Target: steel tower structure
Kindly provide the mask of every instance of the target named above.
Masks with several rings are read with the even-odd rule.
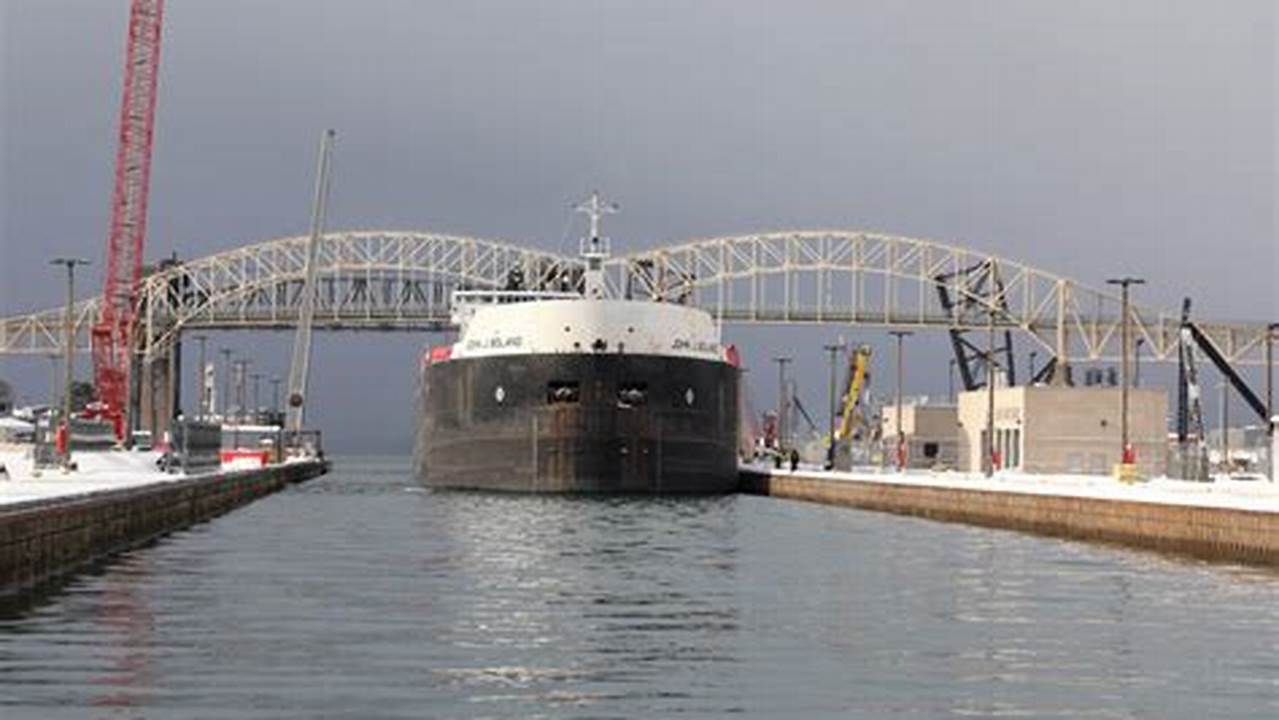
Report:
[[[163,0],[132,0],[129,20],[123,94],[120,113],[111,219],[105,265],[104,288],[99,316],[92,330],[92,342],[95,382],[101,406],[100,414],[114,423],[117,438],[123,439],[133,345],[133,328],[137,311],[138,288],[142,275],[142,261],[145,236],[159,64]]]

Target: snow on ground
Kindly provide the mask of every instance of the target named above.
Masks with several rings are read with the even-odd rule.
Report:
[[[36,474],[32,467],[29,450],[16,446],[0,447],[0,464],[5,466],[7,473],[0,475],[0,509],[22,503],[60,498],[71,498],[106,491],[137,487],[186,479],[187,475],[162,473],[155,465],[160,453],[154,452],[109,451],[85,452],[73,454],[78,470],[64,473],[60,468],[45,469]]]
[[[1262,479],[1246,480],[1219,478],[1212,483],[1160,478],[1128,484],[1107,476],[1079,475],[1035,475],[1010,471],[998,472],[991,478],[971,473],[910,470],[903,472],[870,468],[844,472],[836,472],[801,466],[794,475],[824,479],[1034,494],[1248,510],[1266,512],[1279,512],[1279,484]],[[749,469],[784,476],[793,474],[788,468],[779,470],[765,465],[750,465]]]

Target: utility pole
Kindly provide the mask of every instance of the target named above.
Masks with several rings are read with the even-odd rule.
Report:
[[[1129,394],[1130,384],[1129,368],[1131,343],[1130,342],[1131,329],[1130,324],[1130,285],[1144,285],[1144,279],[1126,276],[1108,279],[1107,284],[1120,286],[1122,302],[1121,317],[1122,342],[1121,357],[1122,380],[1121,395],[1121,464],[1130,464],[1136,461],[1131,447],[1129,432]]]
[[[1279,334],[1279,323],[1271,323],[1267,329],[1265,352],[1266,376],[1266,397],[1267,421],[1270,435],[1274,436],[1275,428],[1273,421],[1275,414],[1273,402],[1274,368],[1274,342],[1276,334]]]
[[[222,383],[222,416],[224,421],[228,420],[230,416],[229,412],[231,404],[230,384],[233,364],[231,358],[233,354],[233,349],[222,347],[219,352],[223,356],[224,364]]]
[[[64,314],[64,382],[61,425],[61,429],[64,434],[61,456],[61,463],[64,470],[70,470],[72,437],[71,428],[72,394],[75,346],[74,309],[74,276],[76,266],[90,264],[88,260],[78,258],[60,257],[49,261],[53,265],[65,266],[67,273],[67,299]]]
[[[905,461],[905,440],[902,423],[903,405],[903,372],[904,368],[903,351],[903,339],[914,334],[909,331],[890,331],[890,335],[896,337],[896,377],[895,420],[895,461],[899,472],[904,471]]]
[[[1274,367],[1274,342],[1276,333],[1279,332],[1279,323],[1272,323],[1267,327],[1265,350],[1266,380],[1266,421],[1269,441],[1267,445],[1267,455],[1269,459],[1270,478],[1273,482],[1275,475],[1275,464],[1277,460],[1274,456],[1274,436],[1276,429],[1274,421],[1275,413],[1273,402]]]
[[[204,334],[197,334],[192,337],[198,342],[198,360],[196,376],[196,389],[198,393],[197,411],[196,420],[203,421],[208,412],[208,396],[205,373],[206,369],[206,348],[208,336]]]
[[[994,349],[995,327],[995,307],[992,303],[988,310],[988,329],[987,348],[985,360],[986,370],[987,400],[986,437],[982,450],[984,456],[982,466],[986,477],[992,477],[994,473],[995,424],[994,419],[995,397],[995,368]]]
[[[835,457],[835,439],[834,434],[835,430],[836,404],[836,393],[837,373],[836,364],[838,353],[845,348],[842,341],[837,344],[827,344],[822,347],[829,353],[829,417],[828,434],[827,469],[833,469]]]
[[[246,392],[246,383],[248,368],[253,362],[249,359],[238,359],[235,363],[236,370],[235,377],[236,409],[237,408],[236,416],[238,422],[243,422],[247,403]]]
[[[778,450],[781,451],[787,444],[787,427],[786,418],[789,407],[789,400],[787,396],[785,366],[794,359],[790,357],[775,357],[771,360],[778,364]]]
[[[256,416],[256,414],[261,407],[260,403],[259,384],[263,374],[261,373],[251,373],[249,376],[252,381],[253,395],[253,404],[251,410],[254,416]]]
[[[1223,472],[1228,474],[1230,470],[1229,453],[1230,448],[1229,437],[1229,382],[1224,376],[1220,382],[1220,416],[1221,452]]]

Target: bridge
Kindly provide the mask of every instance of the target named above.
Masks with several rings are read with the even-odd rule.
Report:
[[[1001,257],[927,240],[847,230],[798,230],[707,238],[610,258],[605,265],[607,287],[614,297],[685,303],[705,309],[729,324],[814,324],[946,331],[959,344],[965,332],[989,332],[992,323],[1011,348],[1014,335],[1064,364],[1117,361],[1121,353],[1122,306],[1117,295]],[[356,231],[325,234],[318,248],[317,330],[435,331],[449,328],[452,290],[513,288],[570,290],[580,288],[584,264],[579,258],[499,241],[427,232]],[[296,323],[304,277],[307,237],[286,237],[165,266],[146,276],[140,289],[139,351],[146,362],[165,355],[184,330],[287,329]],[[65,308],[0,318],[0,355],[53,355],[62,351]],[[1196,322],[1228,362],[1238,366],[1264,365],[1269,323]],[[1135,304],[1129,309],[1134,334],[1154,361],[1177,360],[1181,312]],[[72,311],[77,347],[88,348],[88,330],[97,314],[98,298],[76,302]]]

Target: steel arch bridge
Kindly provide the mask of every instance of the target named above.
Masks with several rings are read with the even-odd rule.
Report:
[[[605,263],[607,288],[614,297],[695,304],[731,324],[823,324],[950,331],[987,331],[991,322],[1000,330],[1041,348],[1062,363],[1114,361],[1120,357],[1121,305],[1118,296],[1005,258],[932,241],[868,232],[837,230],[798,230],[710,238],[613,257]],[[320,242],[315,327],[334,330],[441,330],[449,328],[452,290],[513,288],[566,290],[581,288],[584,265],[581,259],[498,241],[427,232],[354,231],[325,234]],[[306,261],[306,237],[286,237],[162,267],[145,279],[140,290],[139,352],[148,360],[163,355],[183,331],[199,329],[281,329],[296,324]],[[0,319],[0,355],[51,355],[62,351],[64,308]],[[1197,322],[1225,358],[1235,365],[1263,365],[1269,323]],[[1135,335],[1155,360],[1177,360],[1181,313],[1134,304],[1130,312]],[[88,330],[97,314],[97,298],[73,306],[78,347],[88,347]]]

